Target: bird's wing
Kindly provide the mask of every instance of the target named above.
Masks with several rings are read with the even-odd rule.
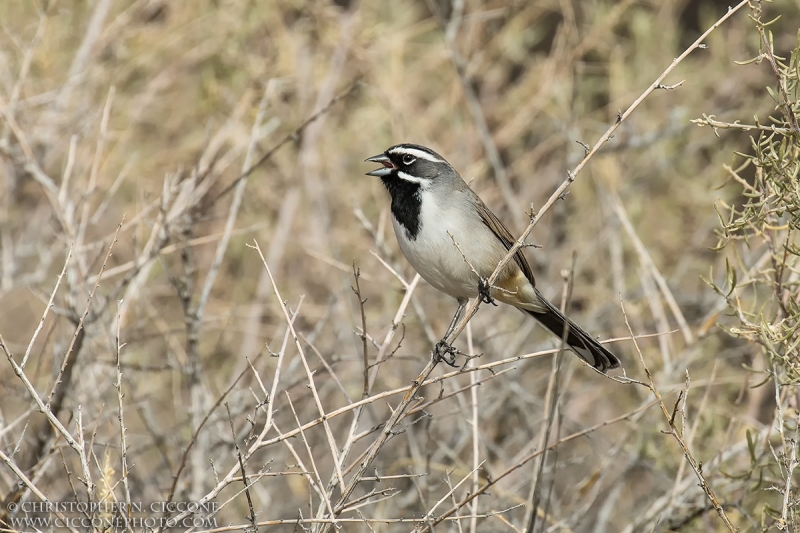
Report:
[[[482,221],[503,244],[508,251],[516,243],[514,238],[509,230],[485,204],[485,203],[477,197],[475,205]],[[535,280],[530,266],[522,252],[522,249],[518,249],[513,258],[531,285],[535,286]]]

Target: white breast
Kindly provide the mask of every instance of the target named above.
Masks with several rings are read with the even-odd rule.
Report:
[[[465,256],[481,276],[489,276],[505,253],[505,249],[492,233],[480,220],[476,213],[472,213],[457,202],[449,202],[444,206],[436,206],[429,197],[424,196],[429,192],[424,190],[420,216],[420,228],[415,240],[409,239],[404,228],[393,216],[392,221],[400,248],[409,262],[425,280],[435,288],[457,299],[477,297],[478,278],[464,259]],[[463,255],[454,244],[453,240],[458,243]]]

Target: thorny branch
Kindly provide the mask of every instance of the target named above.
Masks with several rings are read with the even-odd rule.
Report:
[[[748,0],[743,0],[732,8],[706,31],[676,59],[667,68],[628,108],[624,113],[620,113],[617,120],[610,126],[576,167],[568,173],[567,179],[558,187],[532,220],[489,278],[487,283],[491,286],[507,264],[524,244],[529,234],[545,212],[554,204],[592,157],[609,139],[624,120],[654,91],[658,88],[675,67],[693,51],[701,46],[706,37],[740,9],[748,4]],[[381,449],[394,433],[394,428],[410,405],[422,385],[437,365],[436,361],[431,359],[419,374],[394,410],[349,482],[343,490],[335,506],[337,516],[345,506],[347,500]],[[450,345],[463,330],[480,305],[480,301],[475,299],[447,341]],[[321,530],[325,533],[330,530],[328,524]]]

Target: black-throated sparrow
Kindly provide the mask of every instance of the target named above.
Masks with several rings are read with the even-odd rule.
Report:
[[[390,194],[393,227],[401,250],[411,264],[429,284],[458,300],[458,309],[445,335],[434,351],[453,366],[455,358],[453,349],[445,342],[463,313],[469,298],[480,297],[491,304],[496,299],[511,305],[535,318],[558,337],[562,337],[567,326],[567,345],[582,359],[602,372],[620,365],[619,359],[579,326],[567,318],[537,290],[531,268],[520,250],[505,267],[490,289],[485,282],[514,243],[511,233],[464,181],[449,163],[429,148],[412,144],[399,144],[365,161],[381,163],[382,167],[366,174],[380,178]]]

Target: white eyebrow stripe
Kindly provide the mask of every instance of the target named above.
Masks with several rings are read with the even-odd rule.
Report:
[[[416,177],[402,171],[398,171],[397,176],[401,179],[414,183],[420,184],[424,184],[429,180],[422,178]]]
[[[437,158],[431,154],[427,152],[420,150],[412,148],[401,147],[397,147],[390,150],[390,154],[395,154],[410,155],[417,158],[424,159],[431,162],[438,163],[444,163],[445,161]]]

